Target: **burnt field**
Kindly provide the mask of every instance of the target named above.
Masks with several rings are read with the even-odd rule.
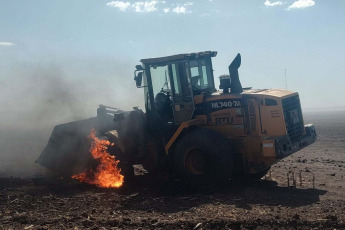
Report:
[[[57,181],[48,184],[40,179],[12,177],[6,176],[3,170],[0,179],[0,229],[345,229],[345,111],[335,112],[306,112],[304,116],[306,123],[314,123],[318,134],[317,142],[301,151],[281,161],[272,167],[271,172],[266,175],[266,179],[253,183],[227,183],[206,188],[201,191],[188,192],[176,183],[168,184],[152,178],[143,172],[139,167],[135,169],[137,174],[132,185],[118,189],[104,189],[71,181]],[[14,166],[7,166],[9,171]]]

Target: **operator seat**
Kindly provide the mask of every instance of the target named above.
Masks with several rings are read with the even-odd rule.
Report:
[[[193,76],[192,78],[191,76],[191,81],[192,85],[198,88],[200,87],[199,80],[200,82],[201,77],[199,76]]]
[[[172,102],[170,98],[170,95],[164,92],[158,92],[154,100],[156,108],[159,115],[164,122],[172,121],[173,119]]]

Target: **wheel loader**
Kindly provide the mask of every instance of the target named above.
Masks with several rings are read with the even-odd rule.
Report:
[[[135,106],[132,111],[123,111],[117,108],[100,105],[97,111],[97,116],[86,120],[57,125],[54,129],[47,145],[37,160],[38,163],[62,175],[73,175],[90,167],[90,159],[88,135],[93,128],[100,137],[107,138],[113,145],[107,150],[120,161],[119,166],[126,178],[132,171],[133,165],[140,164],[150,173],[164,173],[192,181],[199,181],[203,179],[219,178],[232,179],[244,176],[258,179],[266,174],[271,165],[315,142],[317,137],[313,124],[304,125],[300,101],[298,93],[279,89],[261,89],[243,88],[240,82],[238,70],[241,64],[241,57],[239,53],[229,66],[229,75],[220,76],[219,91],[215,86],[211,59],[218,54],[214,50],[155,58],[142,59],[140,65],[135,66],[134,79],[137,87],[144,91],[145,112]]]

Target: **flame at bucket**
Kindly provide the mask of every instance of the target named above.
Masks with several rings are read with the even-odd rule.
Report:
[[[91,142],[90,152],[92,156],[97,162],[98,164],[96,169],[89,169],[85,172],[73,176],[71,177],[80,181],[80,182],[84,182],[95,185],[99,187],[109,188],[114,187],[116,188],[121,187],[124,181],[124,176],[120,174],[121,170],[118,166],[119,161],[115,159],[115,157],[110,155],[107,151],[109,146],[115,145],[107,140],[102,140],[96,137],[95,130],[91,130],[91,131],[88,137]]]

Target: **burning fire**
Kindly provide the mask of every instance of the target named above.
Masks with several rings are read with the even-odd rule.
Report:
[[[116,188],[121,187],[124,181],[124,176],[120,174],[121,170],[117,166],[119,162],[118,160],[115,160],[115,157],[110,155],[107,151],[109,146],[115,145],[107,140],[102,140],[96,137],[95,130],[91,130],[91,131],[88,137],[91,141],[91,146],[89,150],[92,156],[97,162],[98,164],[96,169],[91,168],[84,172],[71,177],[80,181],[80,182],[84,182],[95,185],[99,187],[109,188],[114,187]]]

